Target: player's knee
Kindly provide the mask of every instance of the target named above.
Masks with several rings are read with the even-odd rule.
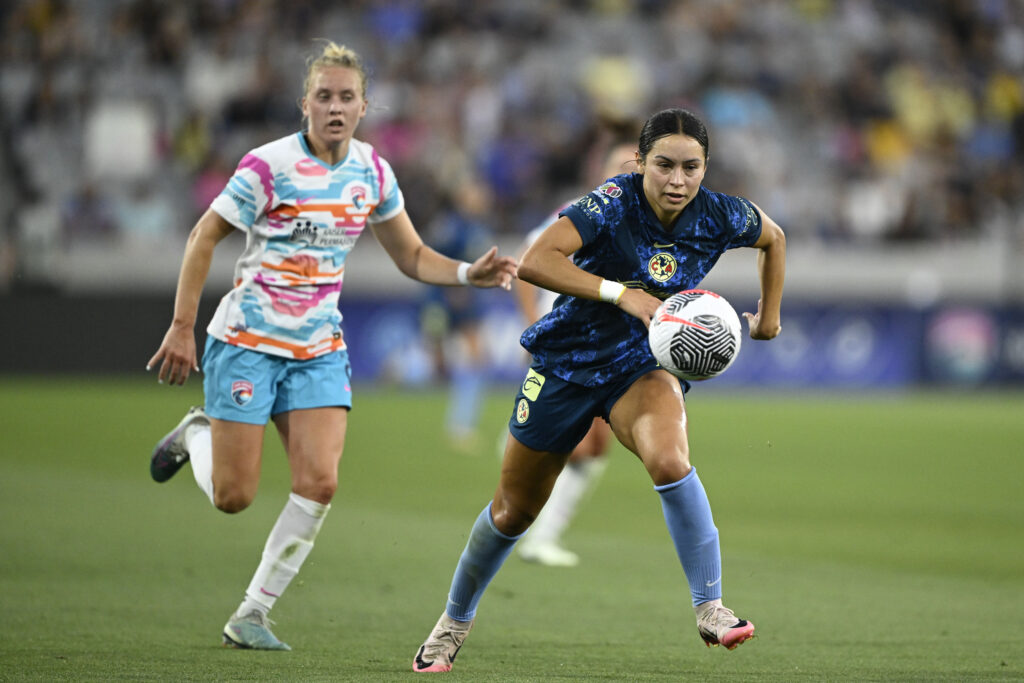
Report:
[[[676,482],[685,477],[692,469],[687,458],[683,457],[662,457],[646,462],[648,472],[654,484],[659,486]]]
[[[327,506],[332,501],[337,489],[337,483],[335,479],[333,482],[323,482],[312,489],[306,497]]]
[[[517,536],[526,531],[536,518],[536,514],[523,506],[514,504],[509,499],[502,499],[497,501],[492,505],[491,514],[495,527],[503,534],[510,536]]]
[[[227,513],[237,513],[247,508],[254,501],[258,488],[258,470],[254,473],[243,469],[235,469],[224,467],[219,468],[215,467],[212,476],[213,491],[212,496],[212,502],[217,509]]]
[[[247,508],[253,501],[254,495],[236,488],[227,487],[215,488],[214,493],[214,504],[217,509],[230,514],[238,513]]]
[[[303,497],[326,505],[331,502],[336,492],[338,484],[338,479],[336,474],[323,473],[324,474],[304,477],[293,483],[293,490]]]

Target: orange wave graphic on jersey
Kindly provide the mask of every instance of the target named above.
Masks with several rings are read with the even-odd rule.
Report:
[[[346,348],[345,340],[341,335],[336,339],[329,339],[314,345],[308,345],[294,344],[261,336],[245,331],[234,331],[227,334],[226,341],[231,344],[256,350],[262,347],[272,347],[287,351],[294,359],[305,360],[331,352]]]
[[[353,212],[349,210],[355,208],[355,205],[351,203],[326,203],[322,204],[306,203],[299,205],[281,205],[266,213],[268,217],[276,219],[283,218],[294,218],[303,213],[328,213],[337,218],[349,218]]]
[[[344,272],[344,266],[335,271],[320,271],[319,266],[319,260],[311,255],[301,255],[292,256],[279,263],[261,262],[261,267],[267,270],[280,272],[285,280],[292,285],[316,284],[326,278],[335,279],[341,276]]]

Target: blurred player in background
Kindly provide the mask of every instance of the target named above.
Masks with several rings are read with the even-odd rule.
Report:
[[[430,343],[435,357],[435,366],[448,382],[449,390],[446,429],[449,440],[456,449],[465,453],[475,453],[477,445],[477,426],[489,359],[482,338],[483,305],[481,292],[474,288],[432,287],[421,315],[424,335]],[[427,240],[436,251],[450,258],[461,260],[468,254],[478,253],[481,245],[491,243],[493,235],[487,222],[492,206],[490,192],[486,185],[472,178],[461,178],[449,192],[448,206],[427,229]]]
[[[570,455],[566,465],[556,481],[547,501],[526,535],[517,545],[517,551],[522,559],[552,567],[573,567],[579,563],[578,555],[562,546],[561,539],[582,499],[594,486],[607,467],[606,454],[611,440],[611,429],[603,417],[595,417],[589,430]],[[609,122],[604,124],[609,134],[603,161],[593,183],[587,182],[588,188],[614,176],[631,171],[635,168],[637,127],[628,122]],[[557,292],[535,286],[518,279],[513,286],[518,306],[529,327],[552,309],[558,296]],[[558,219],[557,212],[527,235],[520,249],[520,256],[533,244],[547,226]]]
[[[722,604],[722,573],[719,538],[705,489],[690,463],[684,393],[690,386],[657,366],[647,342],[647,327],[661,301],[677,291],[696,287],[728,248],[756,247],[761,295],[756,313],[746,313],[752,339],[772,339],[781,331],[780,312],[785,266],[785,237],[779,226],[748,200],[710,191],[701,186],[708,165],[708,137],[704,124],[686,109],[661,110],[646,121],[639,137],[636,172],[618,175],[564,210],[527,251],[518,270],[521,278],[564,295],[554,309],[523,333],[522,342],[534,361],[518,394],[497,490],[474,524],[455,570],[443,614],[413,659],[416,672],[448,672],[473,623],[480,598],[516,543],[540,512],[568,458],[598,415],[607,419],[617,439],[642,461],[660,498],[666,524],[688,582],[699,634],[706,644],[733,648],[753,636],[754,625]]]
[[[189,236],[179,277],[172,324],[146,369],[159,365],[159,381],[181,386],[198,367],[194,330],[198,305],[216,245],[237,229],[246,234],[246,246],[236,265],[233,289],[223,298],[209,326],[203,360],[205,407],[195,407],[154,447],[150,473],[158,483],[169,479],[189,460],[197,483],[217,508],[231,514],[245,509],[254,499],[259,481],[265,426],[272,418],[282,439],[291,471],[291,494],[264,547],[262,558],[241,603],[223,628],[223,643],[232,647],[273,650],[291,649],[271,632],[267,615],[308,557],[336,490],[351,400],[350,368],[338,305],[346,257],[367,224],[402,273],[412,278],[437,285],[509,286],[515,274],[515,259],[498,256],[494,247],[471,264],[450,259],[424,245],[405,211],[403,197],[389,164],[369,145],[352,137],[367,110],[367,78],[359,56],[351,50],[328,41],[319,55],[309,59],[301,103],[306,129],[252,150],[241,161],[227,185],[196,224]]]

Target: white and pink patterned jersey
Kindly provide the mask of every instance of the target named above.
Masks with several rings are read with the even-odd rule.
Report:
[[[404,209],[404,200],[390,165],[367,143],[351,139],[347,158],[332,167],[312,155],[301,132],[258,147],[244,156],[224,190],[210,205],[213,210],[246,234],[246,247],[235,265],[234,288],[223,297],[207,329],[210,335],[227,343],[275,355],[299,359],[310,358],[344,348],[338,304],[347,256],[368,222],[373,223],[393,218]]]

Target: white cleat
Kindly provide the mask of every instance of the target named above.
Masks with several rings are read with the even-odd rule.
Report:
[[[461,647],[473,624],[473,621],[463,622],[452,619],[443,613],[428,638],[423,644],[415,656],[413,664],[413,671],[420,673],[430,673],[447,672],[451,670],[453,663]]]
[[[550,567],[576,567],[579,563],[578,555],[552,542],[530,542],[526,538],[517,551],[524,561],[536,563]]]
[[[170,479],[183,465],[189,461],[189,454],[185,444],[185,436],[187,428],[194,424],[204,424],[209,425],[209,419],[201,406],[193,406],[177,426],[161,439],[152,452],[150,466],[151,477],[157,482],[161,483]]]
[[[721,600],[717,599],[696,606],[697,623],[700,636],[708,647],[721,645],[731,650],[752,637],[755,629],[753,623],[736,617],[732,610],[723,606]]]

